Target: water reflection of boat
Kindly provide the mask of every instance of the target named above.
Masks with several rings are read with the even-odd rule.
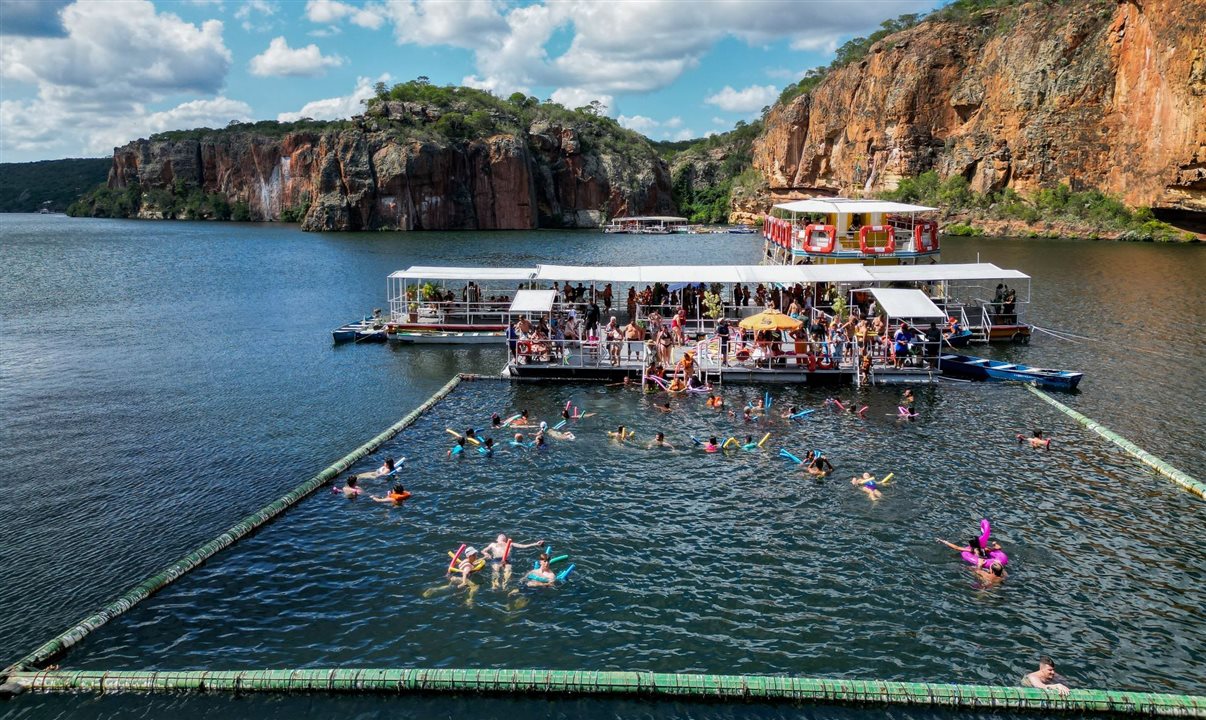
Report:
[[[1051,389],[1070,391],[1076,389],[1083,376],[1080,372],[1034,367],[1016,363],[1011,363],[973,356],[954,354],[942,354],[940,358],[940,368],[943,374],[980,380],[994,380],[1023,382]]]
[[[603,232],[609,234],[670,234],[674,232],[685,232],[687,218],[674,216],[634,216],[614,218],[610,223],[603,227]]]

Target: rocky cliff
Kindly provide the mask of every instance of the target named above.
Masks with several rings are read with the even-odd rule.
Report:
[[[978,12],[968,22],[930,20],[878,42],[862,60],[831,72],[814,90],[772,109],[754,149],[754,165],[768,181],[775,200],[824,192],[848,194],[893,189],[899,180],[933,169],[943,176],[963,175],[978,192],[1008,187],[1024,192],[1065,183],[1074,188],[1096,188],[1122,197],[1129,205],[1206,212],[1206,2],[1200,0],[1038,1]]]
[[[188,137],[141,139],[115,150],[107,187],[117,191],[137,184],[145,195],[139,215],[156,218],[162,211],[148,200],[156,189],[182,195],[196,190],[221,196],[232,204],[245,204],[252,220],[301,219],[306,230],[525,229],[540,227],[593,227],[605,216],[632,214],[669,214],[674,211],[668,169],[643,139],[608,142],[607,133],[626,132],[602,118],[585,125],[538,118],[518,131],[448,135],[432,130],[446,110],[409,103],[381,101],[353,121],[274,135],[236,128],[188,133]]]

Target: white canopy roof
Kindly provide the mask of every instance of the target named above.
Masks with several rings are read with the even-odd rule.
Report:
[[[991,263],[887,266],[866,266],[858,264],[798,265],[668,265],[646,266],[583,266],[539,265],[535,268],[447,267],[414,266],[391,274],[390,278],[407,279],[476,281],[521,281],[580,283],[619,283],[631,285],[693,283],[755,284],[762,283],[863,283],[1017,279],[1030,279],[1020,271],[1003,269]]]
[[[556,294],[554,290],[532,290],[522,289],[517,291],[509,310],[512,313],[542,313],[551,311]]]
[[[936,306],[925,293],[919,290],[907,289],[894,289],[877,288],[869,290],[879,305],[890,318],[915,319],[946,319],[945,313]]]
[[[462,280],[512,280],[517,281],[531,279],[536,272],[535,268],[464,267],[413,266],[405,270],[394,272],[388,277],[398,279],[414,279],[437,280],[449,279]]]
[[[776,204],[774,208],[796,213],[848,214],[855,213],[907,213],[932,211],[938,208],[889,201],[842,198],[813,198],[811,199]]]
[[[877,266],[868,267],[867,270],[876,281],[923,281],[1029,279],[1029,276],[1016,270],[1005,270],[991,263],[968,263],[966,264],[948,264]]]

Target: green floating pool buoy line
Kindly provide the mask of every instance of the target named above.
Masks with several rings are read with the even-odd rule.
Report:
[[[1206,485],[1161,459],[1149,453],[1111,430],[1053,398],[1048,394],[1028,384],[1026,388],[1039,397],[1079,423],[1104,438],[1110,441],[1184,488],[1202,498],[1206,499]]]
[[[0,671],[0,683],[8,675],[40,665],[76,644],[93,631],[120,615],[202,564],[209,558],[266,524],[376,450],[414,422],[462,382],[491,378],[470,374],[460,374],[455,376],[428,399],[397,422],[319,473],[260,510],[244,518],[219,536],[191,552],[140,583],[93,614],[81,620],[74,626],[7,668]]]
[[[100,670],[17,672],[8,680],[34,692],[168,692],[191,691],[225,692],[397,694],[483,693],[509,695],[520,694],[567,696],[633,696],[654,699],[812,702],[821,704],[900,705],[954,709],[997,709],[1044,712],[1103,712],[1184,717],[1206,717],[1206,697],[1102,690],[1073,690],[1066,698],[1053,691],[1017,687],[803,678],[780,676],[717,675],[608,671],[575,671],[484,669],[339,669],[208,671],[104,671]]]

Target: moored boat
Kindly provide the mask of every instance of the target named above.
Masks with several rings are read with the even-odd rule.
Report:
[[[333,341],[337,344],[352,342],[365,342],[374,343],[385,342],[387,336],[385,324],[380,318],[365,318],[359,321],[346,324],[332,331]]]
[[[939,360],[940,369],[944,375],[980,380],[994,380],[1023,382],[1050,389],[1069,391],[1075,390],[1083,377],[1083,373],[1072,371],[1034,367],[1016,363],[1010,363],[980,357],[957,354],[942,354]]]
[[[418,331],[403,330],[389,334],[389,339],[408,344],[469,344],[502,343],[505,338],[504,332],[432,331],[426,330]]]

